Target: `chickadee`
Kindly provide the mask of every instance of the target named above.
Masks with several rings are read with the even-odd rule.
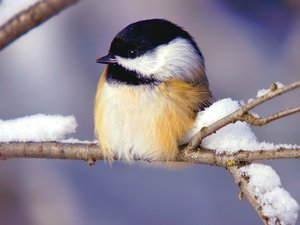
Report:
[[[179,150],[178,146],[183,142],[185,136],[195,123],[197,113],[210,104],[212,97],[205,71],[204,58],[192,36],[183,29],[175,24],[163,19],[151,19],[136,22],[129,25],[119,32],[112,41],[108,54],[98,59],[98,63],[107,64],[100,78],[96,92],[94,113],[95,133],[105,158],[111,160],[116,156],[130,162],[135,159],[152,160],[173,160]]]

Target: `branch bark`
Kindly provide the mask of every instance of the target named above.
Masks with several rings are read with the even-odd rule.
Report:
[[[263,95],[244,105],[239,109],[227,116],[220,120],[219,120],[207,127],[203,127],[191,140],[188,145],[193,148],[199,146],[204,138],[214,133],[218,130],[227,125],[231,123],[234,123],[238,121],[244,121],[253,125],[260,125],[260,126],[280,118],[290,115],[294,113],[300,112],[300,107],[297,107],[290,110],[286,110],[279,113],[277,113],[265,118],[257,118],[249,114],[248,112],[255,107],[275,97],[300,87],[300,80],[278,89],[275,83],[271,85],[270,91]]]
[[[83,144],[79,143],[75,144],[55,142],[17,142],[15,143],[0,143],[0,158],[4,159],[25,158],[63,159],[78,160],[90,161],[91,160],[104,160],[101,149],[95,143]],[[287,159],[290,158],[300,158],[300,148],[283,148],[276,150],[247,151],[243,150],[233,154],[216,154],[214,150],[204,149],[197,149],[195,150],[185,146],[179,153],[175,161],[210,165],[222,167],[226,168],[231,165],[238,165],[261,160]]]
[[[42,0],[25,10],[17,14],[12,18],[6,22],[3,26],[0,27],[0,51],[5,47],[22,35],[27,32],[31,29],[39,25],[48,19],[57,14],[64,9],[78,2],[80,0]]]
[[[248,182],[246,178],[242,176],[239,175],[238,171],[238,167],[235,166],[229,167],[228,170],[232,175],[234,178],[235,182],[239,187],[241,192],[240,193],[240,200],[242,200],[242,197],[245,195],[249,202],[256,211],[259,216],[261,220],[265,225],[269,225],[267,217],[263,215],[260,204],[259,203],[255,197],[251,192],[248,187]]]
[[[241,118],[241,121],[247,122],[249,124],[257,126],[262,126],[267,124],[273,121],[290,115],[300,112],[300,106],[295,108],[287,109],[282,111],[268,116],[264,118],[259,118],[247,113]]]

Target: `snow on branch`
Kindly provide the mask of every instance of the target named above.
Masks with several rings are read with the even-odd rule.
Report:
[[[292,109],[285,110],[281,112],[271,115],[265,118],[258,118],[250,114],[249,111],[255,107],[277,96],[300,87],[300,80],[295,82],[294,82],[289,85],[278,88],[278,85],[275,83],[273,83],[268,91],[264,94],[244,105],[229,115],[219,120],[207,127],[202,127],[200,131],[193,137],[189,143],[190,147],[194,148],[200,145],[203,139],[212,134],[223,127],[231,123],[234,123],[238,121],[243,121],[248,123],[248,124],[261,126],[266,124],[270,122],[295,113],[300,112],[300,106]]]
[[[16,142],[41,141],[39,142],[52,141],[63,140],[68,134],[75,133],[77,125],[75,117],[73,116],[49,115],[38,114],[16,119],[6,120],[0,120],[0,142]]]
[[[23,34],[50,18],[69,6],[79,1],[80,0],[16,0],[4,0],[0,2],[0,50],[1,50]]]
[[[300,87],[300,80],[286,86],[273,84],[269,90],[260,91],[258,97],[241,106],[238,102],[228,98],[219,100],[201,112],[197,119],[195,128],[188,134],[182,144],[186,144],[192,137],[192,147],[184,145],[176,158],[175,162],[183,162],[203,164],[222,167],[228,170],[233,176],[241,191],[241,196],[245,195],[259,215],[264,224],[273,225],[280,224],[292,225],[296,223],[299,207],[297,203],[281,185],[279,177],[271,167],[251,163],[260,160],[268,160],[294,158],[300,158],[300,145],[280,145],[264,142],[259,142],[249,125],[264,125],[272,121],[295,113],[300,112],[300,107],[286,110],[263,118],[250,114],[249,110],[279,95]],[[0,121],[0,159],[27,158],[63,159],[83,160],[92,165],[97,160],[103,160],[102,151],[95,142],[81,141],[72,139],[64,140],[65,136],[75,131],[76,122],[74,117],[36,115],[14,120]],[[202,147],[196,148],[200,142]],[[115,160],[123,160],[116,157]],[[15,142],[17,141],[28,141],[26,142]]]
[[[235,166],[228,169],[234,177],[235,181],[239,186],[241,191],[240,200],[242,200],[243,195],[245,195],[259,215],[264,224],[269,225],[283,224],[287,225],[296,223],[298,215],[299,207],[297,203],[284,188],[282,188],[279,176],[276,173],[270,166],[259,164],[251,164],[239,168]]]

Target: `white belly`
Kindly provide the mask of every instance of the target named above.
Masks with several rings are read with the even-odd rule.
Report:
[[[156,87],[134,86],[115,86],[105,83],[104,84],[101,99],[103,110],[102,120],[103,132],[104,132],[111,149],[115,155],[129,161],[140,158],[151,160],[157,158],[160,152],[158,142],[156,136],[156,130],[158,126],[155,117],[161,113],[161,100],[157,95],[158,91]]]

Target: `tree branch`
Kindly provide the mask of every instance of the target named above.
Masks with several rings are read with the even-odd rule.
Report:
[[[61,159],[82,160],[86,161],[90,159],[99,160],[104,160],[102,152],[96,144],[84,144],[78,143],[74,144],[55,142],[17,142],[15,143],[0,143],[0,158],[4,159],[21,158],[33,158],[56,159]]]
[[[177,156],[177,161],[210,165],[223,167],[225,168],[232,165],[238,165],[261,160],[270,160],[281,159],[296,158],[300,158],[300,147],[296,148],[282,148],[275,150],[259,150],[255,151],[241,150],[235,153],[231,154],[226,153],[218,154],[213,150],[196,148],[198,149],[192,149],[186,146]]]
[[[260,218],[265,225],[268,225],[268,219],[267,217],[263,215],[261,206],[260,205],[257,198],[255,197],[249,189],[248,186],[248,182],[247,178],[239,175],[238,171],[238,167],[234,166],[230,167],[229,166],[228,170],[232,175],[234,178],[235,182],[239,187],[241,192],[240,193],[240,200],[242,200],[242,197],[245,195],[249,202],[256,211],[258,214]]]
[[[0,143],[0,158],[4,159],[23,158],[34,158],[57,159],[83,160],[87,161],[92,159],[95,160],[104,160],[101,149],[94,143],[84,144],[78,143],[74,144],[55,142],[17,142],[15,143]],[[215,150],[199,149],[194,150],[188,147],[184,147],[177,156],[176,161],[209,165],[218,166],[226,168],[230,165],[237,165],[260,160],[268,160],[294,158],[300,158],[300,148],[291,148],[287,149],[283,148],[276,150],[242,151],[232,154],[216,154]]]
[[[39,25],[48,19],[57,14],[64,9],[73,4],[74,4],[80,0],[42,0],[27,9],[20,12],[13,17],[0,27],[0,51],[5,47],[22,35],[31,29]]]
[[[265,225],[269,225],[268,218],[262,212],[262,208],[259,203],[257,198],[251,191],[248,186],[247,177],[240,176],[237,171],[240,166],[248,165],[251,162],[259,160],[284,159],[289,158],[300,158],[300,147],[296,148],[286,149],[282,148],[277,150],[243,151],[240,151],[233,154],[216,154],[215,150],[201,149],[192,149],[187,146],[178,153],[175,162],[183,162],[203,164],[222,167],[230,171],[241,190],[241,196],[245,195],[250,203],[254,208]],[[19,142],[15,143],[0,143],[0,159],[29,158],[58,159],[63,159],[82,160],[86,161],[89,165],[93,165],[98,160],[103,160],[104,158],[101,149],[99,149],[98,145],[93,143],[84,144],[80,143],[72,144],[68,143],[50,142]]]
[[[266,118],[262,118],[261,121],[257,121],[261,119],[259,118],[254,119],[254,116],[250,117],[248,112],[255,107],[273,98],[282,94],[300,87],[300,80],[278,89],[275,83],[271,85],[270,91],[263,95],[242,106],[242,107],[229,115],[220,120],[219,120],[207,127],[203,127],[191,140],[188,145],[193,148],[199,146],[204,138],[214,133],[218,130],[227,125],[231,123],[234,123],[238,121],[246,121],[246,122],[250,121],[250,124],[255,125],[260,125],[262,122],[267,121],[266,123],[300,111],[298,107],[290,110],[286,110],[276,114],[274,114]]]

